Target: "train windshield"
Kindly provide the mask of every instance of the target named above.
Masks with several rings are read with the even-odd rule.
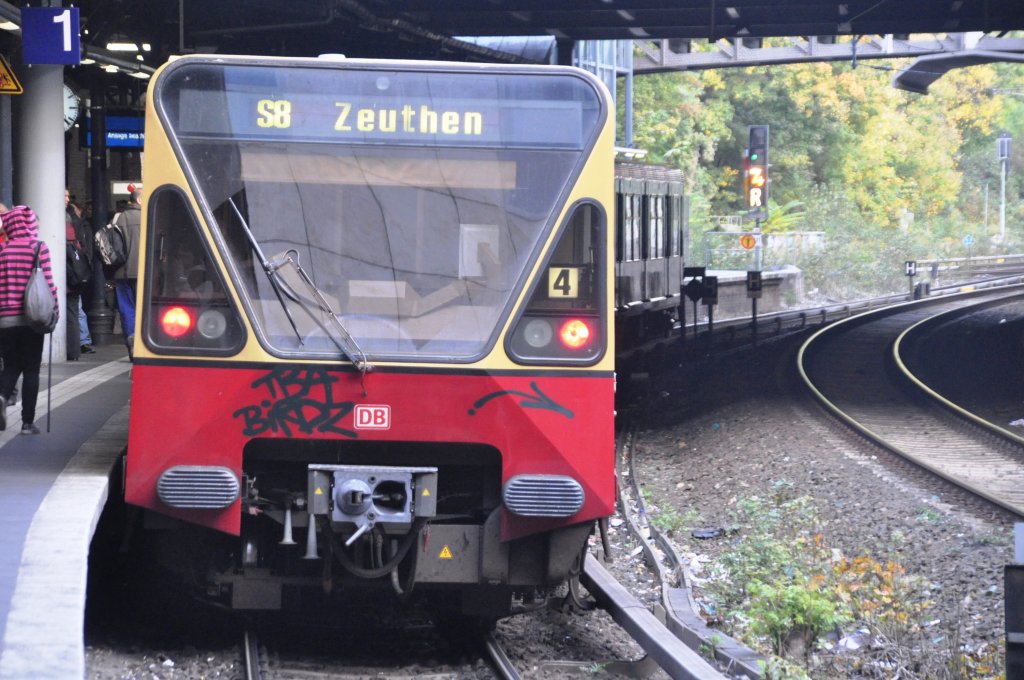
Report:
[[[209,222],[254,326],[271,350],[283,355],[337,355],[337,339],[330,337],[332,327],[272,283],[264,265],[289,252],[367,359],[471,361],[489,350],[523,285],[607,114],[589,80],[567,70],[520,72],[473,69],[444,70],[383,68],[345,62],[305,64],[183,63],[172,65],[153,90],[157,110]],[[301,281],[284,287],[302,296]]]

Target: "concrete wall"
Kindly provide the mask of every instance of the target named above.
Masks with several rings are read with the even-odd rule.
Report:
[[[757,311],[759,315],[791,308],[803,301],[803,272],[794,266],[788,266],[775,270],[762,272],[762,296],[757,302]],[[718,304],[714,309],[714,318],[718,320],[750,316],[752,309],[751,299],[746,294],[746,272],[731,270],[707,270],[707,276],[718,276]],[[698,321],[706,321],[707,317],[705,305],[698,304]],[[688,300],[686,310],[688,322],[692,314],[692,304]]]

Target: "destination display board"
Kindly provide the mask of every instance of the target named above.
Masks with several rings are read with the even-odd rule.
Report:
[[[452,71],[430,72],[311,68],[289,66],[205,65],[185,65],[162,82],[169,96],[156,96],[179,138],[211,137],[244,140],[357,144],[469,146],[476,147],[583,149],[592,142],[583,132],[597,129],[592,123],[600,113],[600,99],[589,80],[564,73],[512,80],[491,74]]]

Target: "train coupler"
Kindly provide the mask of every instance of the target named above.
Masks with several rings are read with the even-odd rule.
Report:
[[[353,528],[344,545],[349,546],[366,532],[378,525],[388,533],[404,533],[416,519],[434,518],[437,508],[437,467],[399,467],[311,464],[308,468],[307,508],[311,516],[329,517],[331,523]]]

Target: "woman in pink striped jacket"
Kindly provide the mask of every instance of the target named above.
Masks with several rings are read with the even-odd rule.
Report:
[[[22,423],[21,434],[39,434],[39,429],[34,424],[44,337],[27,325],[23,307],[24,292],[33,267],[36,243],[40,243],[39,254],[40,262],[56,304],[58,299],[51,269],[50,251],[44,242],[39,241],[38,220],[33,210],[26,206],[17,206],[0,214],[0,223],[7,239],[0,247],[0,346],[3,358],[3,369],[0,373],[0,430],[6,429],[6,408],[19,376],[22,375]]]

